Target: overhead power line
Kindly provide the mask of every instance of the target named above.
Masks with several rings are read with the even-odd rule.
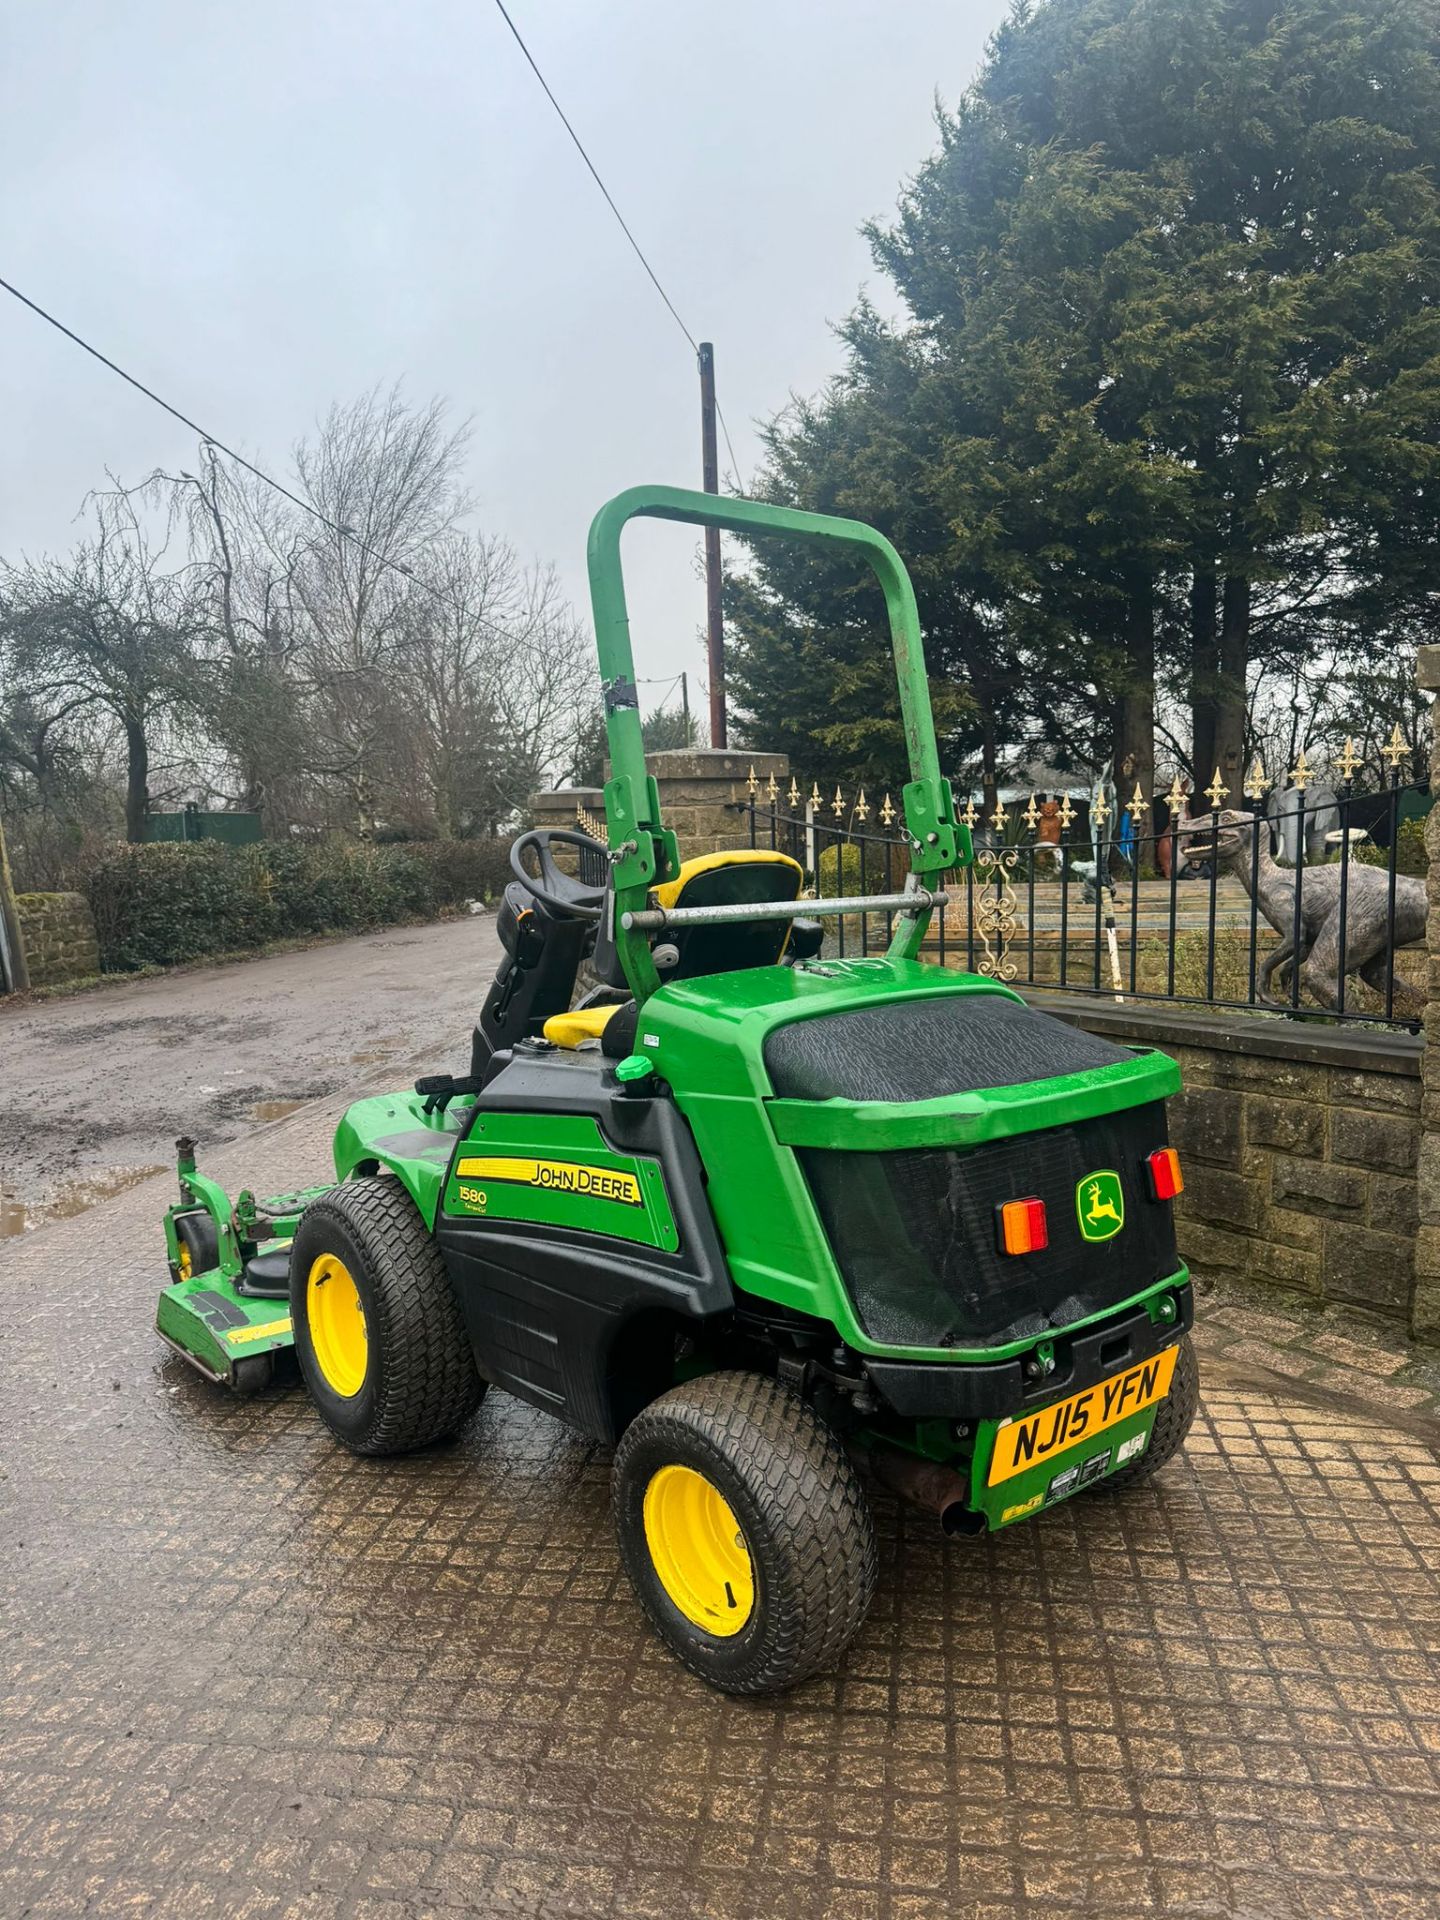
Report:
[[[502,0],[495,0],[496,6],[550,103],[595,182],[641,265],[693,351],[698,355],[698,344],[662,284],[542,72]]]
[[[699,345],[660,280],[571,122],[559,102],[514,21],[503,0],[495,0],[495,4],[505,23],[650,281],[698,359]],[[738,478],[739,465],[722,411],[717,402],[716,412],[733,468]]]
[[[320,525],[386,569],[397,573],[448,605],[447,594],[409,567],[374,548],[352,529],[336,521],[197,422],[1,275],[0,288],[86,353],[220,453],[287,500]],[[655,272],[501,0],[496,0],[497,8],[654,287],[699,360],[698,345]],[[738,477],[739,465],[724,416],[717,402],[716,413],[734,471]]]
[[[210,432],[100,350],[8,280],[0,276],[0,287],[14,298],[112,372],[197,435],[202,442],[209,445],[301,509],[306,515],[384,567],[396,572],[442,601],[447,598],[441,589],[414,572],[411,567],[384,554],[367,543],[355,531],[334,520]]]

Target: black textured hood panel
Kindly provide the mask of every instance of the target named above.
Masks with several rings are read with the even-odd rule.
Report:
[[[1133,1060],[1133,1053],[997,993],[948,993],[789,1022],[773,1031],[765,1042],[765,1065],[775,1093],[780,1097],[813,1100],[840,1098],[853,1101],[916,1102],[981,1089],[1022,1084]]]

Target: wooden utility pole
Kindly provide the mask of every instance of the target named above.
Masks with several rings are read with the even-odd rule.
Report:
[[[722,749],[728,745],[726,712],[722,594],[719,529],[711,527],[704,530],[707,614],[707,649],[709,680],[710,746]],[[705,492],[719,494],[713,343],[700,342],[698,351],[701,388],[702,424],[702,484]]]

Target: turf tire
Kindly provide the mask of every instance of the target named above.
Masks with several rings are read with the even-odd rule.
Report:
[[[733,1694],[777,1693],[835,1664],[866,1618],[876,1579],[876,1552],[870,1508],[858,1478],[834,1434],[794,1392],[764,1375],[723,1371],[675,1388],[649,1404],[627,1428],[614,1458],[613,1499],[621,1556],[641,1603],[660,1636],[686,1667],[718,1689]],[[643,1513],[646,1488],[661,1465],[689,1465],[710,1480],[728,1502],[745,1536],[755,1582],[754,1612],[735,1636],[720,1638],[691,1622],[673,1603],[659,1579],[647,1544]]]
[[[190,1278],[211,1270],[219,1263],[218,1233],[214,1220],[207,1210],[202,1209],[177,1216],[174,1223],[177,1242],[190,1254]],[[172,1266],[173,1277],[178,1281],[181,1277],[180,1269]]]
[[[486,1388],[476,1371],[466,1328],[437,1244],[405,1189],[393,1177],[351,1179],[308,1205],[295,1235],[291,1261],[291,1308],[295,1347],[305,1384],[325,1424],[351,1450],[364,1455],[395,1455],[425,1447],[455,1432],[477,1408]],[[333,1391],[317,1364],[307,1317],[307,1280],[314,1261],[324,1253],[336,1254],[350,1270],[364,1309],[367,1347],[365,1378],[358,1392],[345,1397]]]
[[[1198,1407],[1199,1387],[1198,1363],[1190,1337],[1181,1337],[1175,1371],[1169,1392],[1157,1411],[1147,1448],[1139,1457],[1099,1483],[1096,1491],[1120,1492],[1159,1471],[1174,1457],[1186,1440]]]

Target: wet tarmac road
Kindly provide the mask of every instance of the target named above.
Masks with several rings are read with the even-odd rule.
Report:
[[[546,1418],[494,1394],[457,1446],[403,1462],[357,1461],[327,1440],[296,1389],[234,1402],[167,1356],[149,1332],[168,1182],[155,1181],[0,1248],[0,1914],[404,1920],[423,1915],[714,1916],[714,1920],[941,1920],[1169,1913],[1311,1920],[1440,1912],[1440,1468],[1421,1437],[1372,1430],[1362,1410],[1289,1403],[1211,1376],[1190,1450],[1147,1490],[1075,1502],[988,1544],[944,1543],[929,1521],[876,1501],[882,1556],[877,1606],[841,1672],[772,1703],[727,1701],[675,1667],[647,1631],[621,1573],[608,1515],[606,1458]],[[273,1186],[322,1176],[332,1111],[307,1109],[210,1158],[225,1179]]]
[[[171,1159],[174,1138],[184,1131],[204,1144],[225,1142],[309,1099],[346,1090],[424,1055],[428,1070],[462,1070],[468,1065],[470,1034],[500,954],[492,914],[390,930],[223,966],[196,968],[46,1000],[0,1003],[0,1237],[84,1207]]]

